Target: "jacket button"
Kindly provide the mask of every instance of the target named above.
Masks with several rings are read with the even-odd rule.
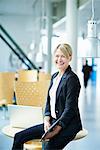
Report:
[[[58,113],[58,110],[56,110],[56,113]]]

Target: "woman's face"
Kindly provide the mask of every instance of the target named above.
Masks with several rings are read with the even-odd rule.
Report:
[[[71,59],[71,57],[67,58],[59,48],[58,48],[55,53],[54,57],[54,61],[56,65],[57,68],[61,71],[65,71],[67,68]]]

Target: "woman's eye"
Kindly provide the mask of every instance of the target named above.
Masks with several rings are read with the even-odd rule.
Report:
[[[54,56],[57,58],[60,56],[58,55]]]
[[[58,56],[60,55],[55,55],[56,58],[65,58],[65,56],[64,55]]]
[[[61,58],[65,58],[64,54],[63,56],[62,54]]]

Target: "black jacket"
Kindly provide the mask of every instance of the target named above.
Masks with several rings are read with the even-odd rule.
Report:
[[[79,80],[76,74],[72,71],[70,65],[66,70],[61,79],[61,80],[57,89],[56,96],[56,110],[55,110],[58,121],[58,124],[61,125],[63,130],[67,132],[64,132],[71,135],[73,134],[76,134],[82,127],[80,116],[78,105],[78,99],[80,91],[80,87],[81,88]],[[53,79],[57,76],[58,72],[54,74],[53,74],[48,92],[47,100],[45,110],[45,116],[51,116],[50,105],[50,100],[49,91],[53,83]]]

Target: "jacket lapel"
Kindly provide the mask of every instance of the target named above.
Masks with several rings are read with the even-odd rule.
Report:
[[[66,75],[67,74],[63,75],[58,86],[56,94],[56,101],[58,99],[61,89],[66,79]]]
[[[67,80],[68,75],[71,69],[70,65],[66,70],[64,74],[61,79],[57,89],[56,96],[56,101],[58,98],[62,87],[65,82],[65,80]]]
[[[50,87],[51,88],[53,83],[53,79],[58,75],[58,72],[56,72],[53,76],[50,83],[49,89],[50,91]]]

